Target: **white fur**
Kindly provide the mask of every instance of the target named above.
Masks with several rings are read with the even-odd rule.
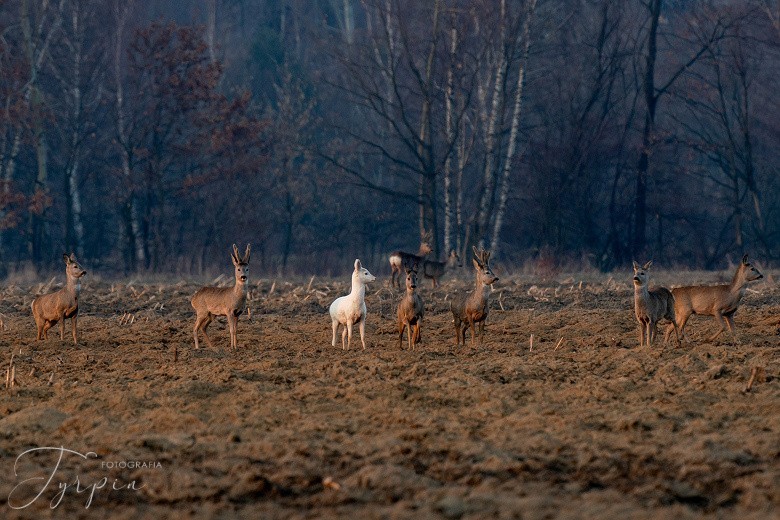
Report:
[[[352,334],[352,326],[358,322],[362,346],[365,350],[365,324],[367,311],[365,303],[365,284],[375,281],[375,277],[366,269],[361,266],[359,259],[355,259],[355,268],[352,275],[352,286],[350,294],[336,299],[331,305],[329,310],[332,321],[332,346],[336,347],[336,340],[338,325],[343,325],[342,336],[342,348],[346,350],[350,347]]]

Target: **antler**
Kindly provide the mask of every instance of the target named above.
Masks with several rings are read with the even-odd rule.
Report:
[[[476,259],[481,265],[488,265],[489,259],[491,253],[482,248],[478,249],[473,245],[473,252]]]
[[[243,262],[247,264],[249,263],[251,248],[251,246],[248,242],[243,258]]]
[[[430,243],[432,236],[431,232],[429,231],[423,230],[421,234],[421,243]]]

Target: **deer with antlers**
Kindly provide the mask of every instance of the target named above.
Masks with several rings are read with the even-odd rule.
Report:
[[[194,327],[194,334],[195,348],[199,349],[198,332],[201,331],[209,346],[213,349],[213,345],[207,333],[207,328],[215,316],[226,316],[229,330],[231,349],[237,349],[237,338],[236,333],[238,317],[242,314],[246,303],[248,274],[248,265],[250,257],[250,247],[249,243],[242,258],[239,253],[234,243],[231,257],[234,267],[235,283],[233,287],[203,287],[196,292],[191,299],[191,304],[196,312],[196,321]]]
[[[421,236],[421,242],[417,254],[412,254],[398,250],[393,252],[389,256],[389,262],[392,270],[391,279],[391,287],[398,287],[400,290],[400,284],[401,274],[405,268],[417,270],[427,255],[433,251],[430,244],[431,238],[430,232],[423,232]]]
[[[66,273],[67,281],[65,287],[56,292],[35,298],[31,304],[31,310],[37,326],[37,340],[48,339],[47,331],[58,322],[60,322],[60,338],[64,341],[65,327],[65,319],[71,318],[72,332],[74,344],[78,344],[77,327],[77,321],[81,288],[80,278],[87,274],[77,261],[73,253],[69,254],[63,254],[63,259],[66,265]]]
[[[483,343],[484,329],[489,310],[488,302],[491,285],[498,281],[498,277],[494,275],[489,264],[490,252],[483,249],[478,250],[475,246],[473,249],[474,255],[473,263],[476,276],[476,285],[474,291],[452,301],[450,306],[456,331],[456,345],[465,344],[466,327],[471,329],[471,343],[474,347],[476,333],[475,328],[479,327],[479,344]]]

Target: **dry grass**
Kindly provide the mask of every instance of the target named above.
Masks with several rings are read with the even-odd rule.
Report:
[[[229,352],[224,320],[212,326],[211,334],[220,350],[192,350],[193,312],[188,300],[198,285],[187,281],[84,281],[79,325],[83,344],[77,347],[55,339],[37,343],[28,305],[41,284],[5,284],[0,305],[2,368],[14,368],[15,384],[0,392],[0,447],[3,463],[0,491],[4,518],[325,517],[385,517],[510,518],[700,517],[717,512],[721,516],[767,518],[780,507],[780,317],[779,290],[771,280],[752,285],[735,317],[742,341],[705,342],[715,325],[710,318],[694,318],[689,326],[692,344],[639,349],[629,276],[570,275],[558,273],[545,282],[533,275],[504,276],[493,292],[484,348],[455,348],[448,300],[472,283],[447,277],[440,289],[421,288],[427,306],[420,347],[414,352],[397,349],[394,309],[402,294],[382,279],[368,288],[368,350],[331,348],[327,307],[334,298],[349,291],[348,281],[314,278],[262,280],[251,285],[250,314],[239,320],[237,353]],[[48,509],[54,490],[25,510],[12,511],[5,501],[14,485],[13,462],[18,454],[32,446],[62,446],[82,452],[95,451],[102,461],[125,460],[159,461],[160,469],[111,470],[110,477],[144,484],[140,491],[99,491],[88,510],[85,495],[68,492],[57,510]],[[96,462],[76,464],[72,459],[62,466],[61,479],[96,481],[108,472]],[[724,274],[698,273],[676,283],[716,282]],[[675,273],[653,273],[655,281],[671,283]],[[41,456],[33,464],[42,471],[51,461]]]

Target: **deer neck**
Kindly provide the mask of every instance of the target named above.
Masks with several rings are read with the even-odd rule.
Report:
[[[635,301],[639,301],[647,299],[649,297],[649,293],[648,284],[646,283],[639,286],[635,285]]]
[[[237,299],[245,299],[247,292],[246,282],[241,282],[240,280],[236,279],[235,285],[233,289],[234,294]]]
[[[365,295],[366,286],[356,275],[352,279],[352,284],[350,296],[356,300],[363,300]]]
[[[79,297],[81,289],[81,284],[80,279],[70,275],[67,276],[66,289],[67,293],[77,300]]]
[[[741,298],[744,292],[747,282],[744,269],[741,267],[737,269],[737,270],[729,286],[729,291],[734,297]]]

